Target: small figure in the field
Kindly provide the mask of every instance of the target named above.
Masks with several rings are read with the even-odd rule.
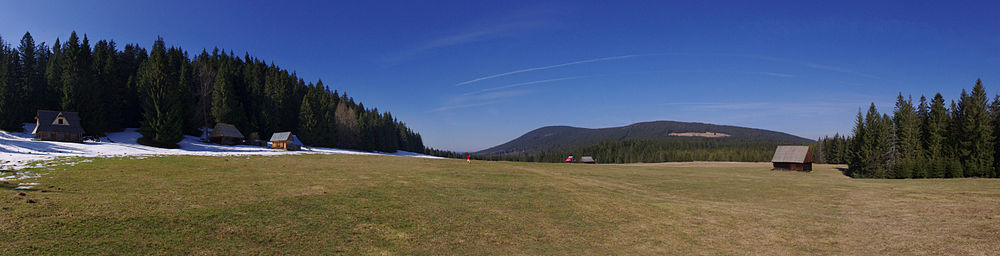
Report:
[[[471,164],[471,156],[469,155],[467,155],[467,163]]]

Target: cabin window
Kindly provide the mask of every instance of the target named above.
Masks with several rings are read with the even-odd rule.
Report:
[[[69,125],[69,123],[66,119],[65,117],[58,117],[51,123],[54,125]]]

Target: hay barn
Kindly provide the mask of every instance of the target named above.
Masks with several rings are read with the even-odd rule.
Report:
[[[773,170],[783,170],[806,171],[811,171],[812,167],[813,157],[808,146],[778,146],[772,159],[773,166]]]

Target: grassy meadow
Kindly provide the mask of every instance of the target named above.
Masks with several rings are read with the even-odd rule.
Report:
[[[602,255],[835,254],[935,254],[990,255],[1000,250],[1000,179],[871,180],[846,178],[831,165],[817,165],[812,173],[771,171],[768,163],[694,163],[605,165],[487,162],[380,156],[323,155],[272,156],[214,157],[175,156],[140,159],[101,159],[45,170],[40,178],[22,181],[42,184],[29,191],[12,190],[13,184],[0,184],[0,255],[136,254],[141,255],[285,255],[372,254],[376,255],[441,254],[509,255],[514,254]]]

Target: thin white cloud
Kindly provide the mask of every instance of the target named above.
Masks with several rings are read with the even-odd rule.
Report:
[[[386,63],[393,64],[399,63],[428,51],[440,48],[459,45],[492,39],[514,36],[520,32],[546,26],[540,22],[526,21],[509,23],[494,24],[462,31],[423,42],[416,45],[403,51],[382,57],[381,61]]]
[[[452,28],[441,28],[437,31],[450,31],[443,34],[431,35],[423,40],[419,40],[413,43],[399,51],[389,53],[376,59],[376,61],[388,65],[395,65],[433,50],[483,41],[520,36],[530,32],[556,28],[561,26],[560,18],[566,10],[558,6],[546,4],[535,4],[500,14],[496,16],[474,20],[455,22],[463,25]]]
[[[460,86],[500,77],[521,73],[556,68],[574,65],[604,61],[624,59],[642,56],[646,55],[622,55],[620,56],[616,56],[599,58],[584,60],[576,61],[565,63],[547,66],[529,68],[523,69],[497,74],[482,77],[462,82],[456,84],[456,86]]]
[[[467,104],[455,105],[444,106],[434,109],[428,112],[441,112],[451,110],[466,108],[476,107],[490,105],[495,104],[501,102],[499,101],[491,101],[487,102],[484,102]]]
[[[810,62],[800,61],[768,56],[757,55],[741,54],[724,54],[716,54],[720,56],[738,57],[780,62],[791,63],[815,69],[845,73],[852,74],[872,79],[881,80],[880,77],[870,74],[846,68]]]
[[[452,98],[445,103],[444,106],[434,109],[428,112],[440,112],[450,110],[476,107],[500,103],[501,99],[520,96],[530,93],[530,90],[512,90],[508,91],[500,91],[492,92],[476,95],[463,95]]]
[[[579,79],[584,78],[591,77],[593,76],[574,76],[570,77],[566,77],[560,78],[548,79],[533,81],[519,83],[496,87],[483,89],[478,91],[462,94],[465,95],[472,95],[487,92],[518,87],[537,84],[569,80]]]

